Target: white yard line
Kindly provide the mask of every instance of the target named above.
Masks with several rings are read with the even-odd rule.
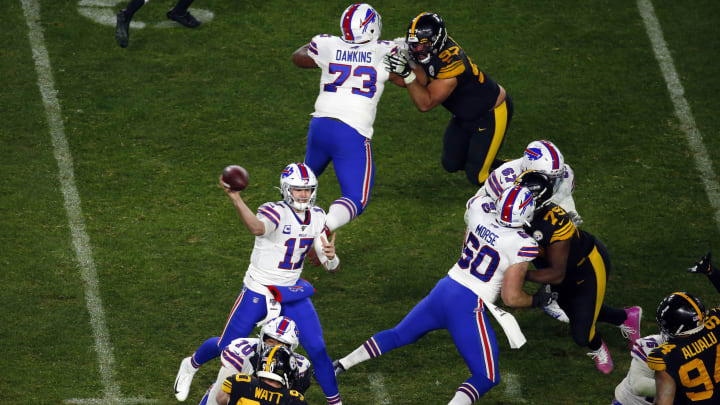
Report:
[[[384,379],[382,373],[373,373],[367,376],[370,384],[371,392],[373,392],[376,402],[374,403],[384,405],[391,404],[384,384]]]
[[[57,97],[48,53],[45,44],[42,26],[40,24],[40,6],[37,0],[21,0],[22,5],[28,28],[28,36],[38,78],[38,86],[42,97],[59,172],[60,188],[63,195],[74,249],[85,287],[85,297],[91,323],[99,365],[99,369],[104,390],[103,399],[69,400],[73,403],[128,403],[132,399],[121,398],[121,392],[115,378],[113,348],[111,344],[99,291],[99,286],[96,269],[92,256],[92,252],[81,209],[81,201],[74,180],[73,161],[64,131],[61,110]],[[146,402],[147,400],[140,399],[133,402]]]
[[[712,168],[712,164],[702,140],[702,135],[697,127],[689,105],[684,96],[684,89],[680,81],[661,29],[650,0],[638,0],[637,4],[641,15],[656,58],[663,74],[677,118],[679,119],[681,128],[687,139],[702,181],[704,185],[709,201],[715,212],[715,224],[720,228],[720,189],[717,178]]]

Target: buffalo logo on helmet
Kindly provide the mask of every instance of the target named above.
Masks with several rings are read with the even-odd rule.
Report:
[[[541,149],[537,148],[527,148],[525,151],[525,155],[527,156],[529,160],[533,161],[541,158],[542,157],[542,153]]]

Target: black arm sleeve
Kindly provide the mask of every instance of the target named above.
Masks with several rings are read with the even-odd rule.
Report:
[[[710,273],[708,273],[708,277],[713,284],[716,290],[720,293],[720,270],[717,270],[719,269],[713,267]]]
[[[311,384],[311,379],[314,374],[314,370],[311,365],[305,373],[303,377],[297,378],[294,382],[292,389],[304,394]]]

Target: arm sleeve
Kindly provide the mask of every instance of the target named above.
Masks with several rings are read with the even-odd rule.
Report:
[[[298,391],[304,395],[307,390],[311,384],[311,378],[314,374],[314,371],[311,365],[309,367],[302,376],[298,377],[298,378],[294,383],[292,388]]]
[[[633,358],[628,373],[628,380],[633,391],[636,395],[648,397],[654,397],[656,393],[655,381],[654,376],[654,371],[648,368],[647,364],[640,360]]]
[[[717,291],[720,292],[720,272],[717,268],[713,268],[709,274],[708,273],[708,277],[714,286]]]

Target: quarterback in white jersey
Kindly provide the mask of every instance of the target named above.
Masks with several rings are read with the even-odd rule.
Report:
[[[386,71],[384,67],[384,56],[398,52],[396,42],[380,40],[382,25],[380,14],[367,3],[356,3],[349,6],[343,13],[340,20],[341,36],[323,34],[314,36],[309,43],[298,48],[292,55],[293,64],[301,68],[317,68],[321,71],[318,94],[308,132],[305,162],[319,177],[332,160],[342,195],[332,203],[328,212],[327,226],[332,231],[348,223],[364,211],[369,201],[374,181],[375,168],[371,143],[375,118],[378,104],[388,79],[399,86],[404,86],[404,82],[397,74]]]
[[[559,149],[551,142],[546,140],[538,140],[530,143],[525,150],[523,157],[506,162],[492,171],[488,178],[475,195],[488,195],[494,198],[498,198],[504,189],[513,185],[517,177],[522,173],[528,170],[534,170],[544,173],[554,181],[554,188],[553,195],[550,201],[560,206],[569,213],[575,225],[579,226],[581,220],[578,214],[572,194],[574,190],[574,172],[570,166],[564,162],[563,156]]]
[[[653,404],[656,390],[654,371],[648,367],[647,360],[648,354],[654,349],[665,343],[665,340],[660,333],[656,335],[652,335],[636,340],[632,348],[631,353],[632,361],[627,375],[615,389],[615,398],[611,405],[649,405]]]
[[[337,271],[340,263],[335,251],[335,234],[328,240],[325,235],[325,216],[323,210],[314,206],[318,183],[313,171],[302,163],[293,163],[285,167],[280,177],[280,188],[284,201],[260,205],[257,215],[245,204],[238,191],[225,189],[246,227],[255,237],[255,244],[248,269],[243,280],[243,287],[234,304],[220,337],[211,338],[202,343],[191,357],[183,359],[175,381],[175,395],[180,402],[187,398],[193,376],[200,365],[220,355],[222,350],[235,339],[248,336],[260,321],[283,315],[293,320],[303,332],[299,339],[315,366],[316,378],[327,398],[329,405],[338,405],[342,404],[330,357],[326,351],[320,321],[310,298],[315,288],[308,282],[300,278],[305,256],[314,246],[319,260],[328,272]]]

